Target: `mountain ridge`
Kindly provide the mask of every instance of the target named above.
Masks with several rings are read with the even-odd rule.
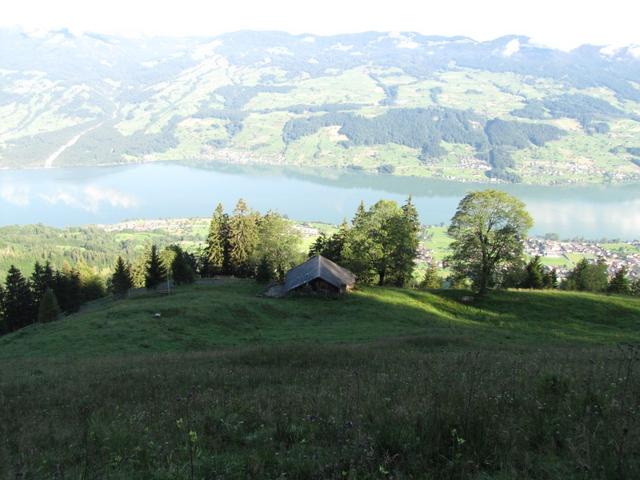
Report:
[[[636,155],[640,142],[640,48],[584,45],[568,52],[541,46],[525,36],[511,35],[478,42],[468,37],[376,32],[328,36],[274,32],[241,31],[209,37],[148,37],[137,39],[89,33],[76,35],[65,29],[38,35],[0,28],[0,55],[4,59],[0,77],[0,168],[37,168],[72,139],[92,128],[56,158],[55,166],[107,165],[166,160],[289,165],[318,165],[379,173],[465,180],[550,184],[640,182],[640,159]],[[408,118],[416,112],[463,118],[458,126],[469,135],[436,128],[430,121],[402,127],[385,122],[393,111]],[[306,121],[318,122],[320,116],[327,117],[320,128],[289,143],[285,128]],[[498,122],[506,138],[494,143],[488,128]],[[376,125],[385,131],[370,131],[365,137],[343,123],[356,122],[360,130]],[[545,130],[543,137],[530,132]]]

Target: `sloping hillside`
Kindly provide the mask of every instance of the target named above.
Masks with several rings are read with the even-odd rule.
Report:
[[[640,299],[557,292],[499,292],[470,307],[457,301],[464,292],[429,292],[368,288],[341,299],[293,298],[278,300],[257,296],[263,288],[243,280],[223,285],[182,288],[169,297],[144,296],[100,304],[59,322],[30,327],[0,339],[0,478],[235,478],[366,479],[395,478],[534,479],[637,478],[640,473],[640,431],[636,414],[640,388],[637,345],[640,340]]]
[[[0,32],[0,167],[53,167],[69,165],[96,165],[169,160],[337,167],[386,174],[544,184],[640,181],[640,62],[637,46],[619,49],[585,46],[568,53],[546,48],[517,35],[480,43],[465,37],[430,37],[412,33],[392,34],[374,32],[330,37],[264,32],[240,32],[207,38],[133,40],[99,35],[74,35],[64,30],[37,36],[6,29]]]
[[[530,345],[590,345],[640,341],[640,299],[569,292],[496,292],[477,304],[464,305],[459,300],[465,292],[455,291],[426,292],[397,289],[363,288],[345,298],[331,299],[301,297],[277,300],[260,296],[265,287],[250,281],[237,280],[218,286],[204,285],[178,288],[170,297],[148,294],[120,301],[105,300],[59,322],[32,326],[0,339],[0,357],[81,356],[198,351],[248,345],[369,342],[381,339],[409,337],[425,344],[470,348],[506,348]]]

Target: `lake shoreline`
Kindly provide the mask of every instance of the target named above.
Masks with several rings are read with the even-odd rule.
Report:
[[[412,194],[424,224],[449,223],[460,199],[470,191],[491,188],[505,191],[516,196],[526,203],[537,224],[531,232],[536,235],[555,233],[564,238],[582,237],[587,239],[618,238],[626,240],[640,238],[640,185],[578,186],[540,186],[492,183],[466,183],[416,177],[405,177],[313,168],[248,166],[214,164],[196,167],[173,162],[150,162],[112,167],[97,167],[6,170],[0,171],[0,225],[42,223],[57,226],[116,223],[128,218],[166,218],[208,216],[219,201],[231,208],[241,196],[254,208],[261,211],[276,210],[292,218],[314,219],[334,224],[352,216],[360,201],[370,204],[383,198],[402,202]]]
[[[549,188],[616,187],[635,186],[640,187],[640,180],[624,181],[579,183],[575,182],[539,183],[520,182],[516,183],[503,181],[486,177],[486,181],[469,180],[464,178],[412,175],[404,175],[393,173],[387,174],[368,170],[345,167],[316,167],[309,165],[284,164],[275,162],[241,162],[210,160],[180,159],[172,159],[170,160],[155,160],[114,163],[110,162],[104,163],[96,163],[91,165],[77,164],[30,166],[18,168],[0,166],[0,173],[7,172],[80,169],[134,167],[148,165],[169,165],[184,166],[199,169],[251,168],[278,169],[306,172],[314,172],[319,178],[325,178],[322,172],[329,173],[354,174],[385,178],[411,179],[429,181],[437,181],[457,183],[466,185],[491,186],[524,186]]]

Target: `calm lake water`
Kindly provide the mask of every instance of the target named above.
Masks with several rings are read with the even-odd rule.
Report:
[[[127,219],[209,216],[217,202],[223,202],[229,211],[240,196],[246,199],[250,206],[263,212],[272,209],[296,219],[337,223],[352,216],[360,200],[370,204],[382,198],[404,201],[408,194],[412,194],[424,224],[448,223],[459,201],[467,191],[489,187],[481,184],[464,184],[446,181],[338,172],[313,172],[295,169],[228,167],[203,168],[172,164],[147,164],[136,166],[56,169],[21,171],[0,171],[0,225],[40,223],[57,226],[118,222]],[[565,238],[582,236],[591,239],[609,238],[640,239],[640,186],[554,187],[538,187],[515,185],[494,186],[515,195],[525,202],[535,221],[534,234],[554,232]]]

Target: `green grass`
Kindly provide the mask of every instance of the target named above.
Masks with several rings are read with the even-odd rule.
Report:
[[[447,235],[447,227],[443,226],[428,226],[425,230],[422,243],[424,247],[431,251],[434,258],[438,261],[443,260],[446,256],[450,254],[450,245],[453,239]]]
[[[310,343],[359,343],[394,337],[415,336],[449,338],[453,344],[472,342],[479,347],[496,346],[529,345],[541,342],[561,345],[566,343],[603,344],[624,341],[640,341],[640,300],[626,297],[593,295],[580,293],[518,291],[496,292],[472,306],[459,303],[460,291],[419,291],[385,288],[362,288],[345,298],[331,299],[302,297],[279,299],[261,297],[264,287],[249,281],[235,281],[221,286],[198,286],[178,288],[172,296],[144,295],[121,301],[105,300],[59,322],[32,326],[0,339],[0,358],[17,357],[86,356],[121,354],[201,351],[232,346]]]
[[[469,307],[459,302],[465,291],[422,292],[394,289],[365,288],[341,299],[309,298],[268,299],[257,295],[263,288],[245,280],[221,285],[179,288],[172,297],[142,296],[120,301],[104,301],[60,322],[33,326],[0,339],[0,478],[198,479],[202,478],[493,479],[631,479],[640,476],[640,431],[636,409],[640,391],[639,349],[627,344],[640,342],[640,299],[561,292],[500,291]]]
[[[300,80],[296,81],[293,90],[287,93],[259,93],[245,106],[245,110],[282,109],[292,105],[301,104],[319,105],[333,103],[349,103],[376,104],[384,98],[384,93],[370,77],[365,68],[355,68],[350,70],[346,70],[338,74]]]
[[[541,264],[551,267],[570,267],[574,265],[574,262],[564,257],[541,257]]]
[[[622,242],[616,242],[612,243],[602,243],[600,246],[605,249],[614,252],[627,255],[630,254],[640,254],[640,247],[637,246],[630,243]]]

